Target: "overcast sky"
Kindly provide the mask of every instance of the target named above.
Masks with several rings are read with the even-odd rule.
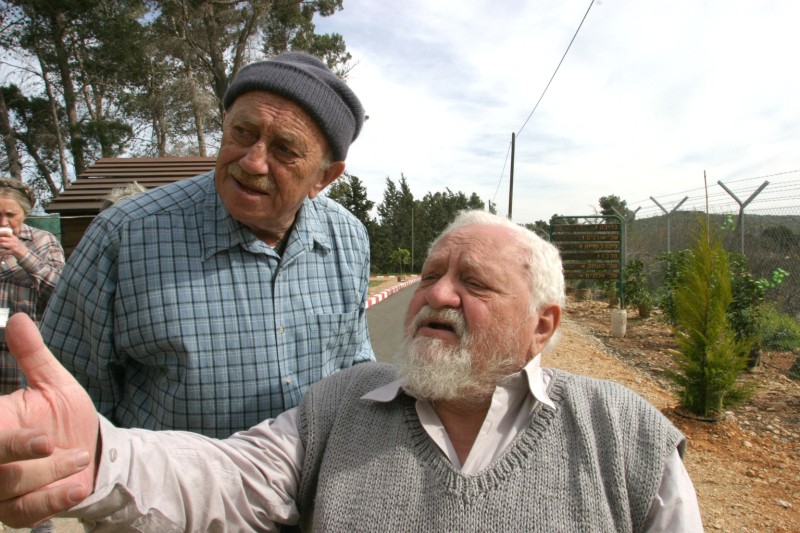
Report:
[[[644,212],[657,210],[651,195],[669,210],[688,194],[691,203],[701,203],[704,170],[713,194],[727,196],[716,183],[722,179],[744,201],[765,179],[771,182],[760,198],[774,202],[781,185],[792,194],[800,194],[800,141],[800,2],[792,0],[596,0],[586,15],[591,0],[344,0],[344,9],[331,17],[314,19],[319,32],[342,34],[355,65],[347,81],[363,101],[369,118],[348,156],[348,171],[363,180],[371,200],[381,203],[387,176],[397,183],[404,174],[415,197],[449,188],[496,202],[500,214],[508,214],[511,134],[516,133],[512,218],[521,223],[563,215],[592,214],[601,196],[616,194]],[[547,91],[547,86],[583,19],[583,24]]]

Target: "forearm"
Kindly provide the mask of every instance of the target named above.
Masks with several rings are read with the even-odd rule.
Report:
[[[50,297],[56,284],[59,280],[64,264],[64,258],[63,253],[52,252],[46,252],[42,256],[32,250],[28,250],[27,253],[17,260],[18,264],[24,269],[33,281],[35,289],[41,302],[46,303]]]
[[[115,264],[116,248],[104,233],[96,231],[87,234],[72,256],[48,302],[40,327],[45,342],[64,366],[71,372],[90,395],[101,414],[111,418],[119,396],[111,366],[118,359],[114,335],[116,322],[115,312],[116,306],[115,294],[117,274]]]
[[[354,360],[354,364],[366,362],[374,362],[376,359],[371,344],[368,327],[367,318],[367,301],[369,297],[369,282],[370,262],[368,254],[360,272],[360,278],[362,281],[362,288],[361,299],[359,307],[357,339],[358,343],[357,354]]]
[[[293,500],[296,481],[296,468],[292,465],[287,479],[282,474],[283,466],[293,461],[285,452],[269,446],[271,428],[265,423],[246,433],[221,441],[186,432],[152,432],[140,430],[119,430],[103,419],[101,425],[102,451],[94,494],[68,514],[79,517],[101,530],[112,531],[124,524],[135,525],[148,531],[181,530],[189,531],[228,530],[272,531],[279,529],[274,522],[297,523],[297,513]],[[288,455],[296,455],[290,445]]]

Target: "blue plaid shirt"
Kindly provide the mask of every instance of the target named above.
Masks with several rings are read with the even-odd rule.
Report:
[[[215,190],[213,171],[138,195],[98,215],[69,259],[43,319],[41,330],[47,345],[88,391],[100,412],[120,427],[187,430],[215,437],[225,437],[296,406],[309,385],[343,368],[374,359],[366,323],[369,270],[369,239],[362,224],[338,204],[321,196],[304,202],[281,257],[228,214]]]

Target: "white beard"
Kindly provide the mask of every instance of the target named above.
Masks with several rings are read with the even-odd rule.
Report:
[[[436,311],[425,305],[419,312],[406,333],[403,345],[396,358],[399,374],[405,390],[414,397],[431,401],[445,400],[475,401],[489,399],[501,379],[521,369],[519,362],[521,355],[517,350],[517,337],[511,324],[505,327],[490,339],[484,334],[472,335],[466,328],[466,323],[461,312],[451,309]],[[458,345],[451,345],[440,339],[428,337],[413,337],[421,321],[427,317],[450,323],[459,339]],[[475,361],[481,361],[476,369]]]

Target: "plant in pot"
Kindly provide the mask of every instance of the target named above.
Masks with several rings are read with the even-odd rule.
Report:
[[[648,287],[648,279],[645,270],[644,264],[641,260],[635,259],[628,262],[625,268],[625,293],[627,306],[638,310],[638,313],[641,318],[648,318],[651,314],[653,307],[653,298]]]
[[[584,279],[581,279],[578,283],[575,290],[575,298],[578,300],[591,300],[593,291],[594,285],[593,281]]]
[[[614,280],[608,280],[602,283],[602,287],[606,297],[609,303],[607,307],[613,308],[619,306],[618,287],[618,281]]]

